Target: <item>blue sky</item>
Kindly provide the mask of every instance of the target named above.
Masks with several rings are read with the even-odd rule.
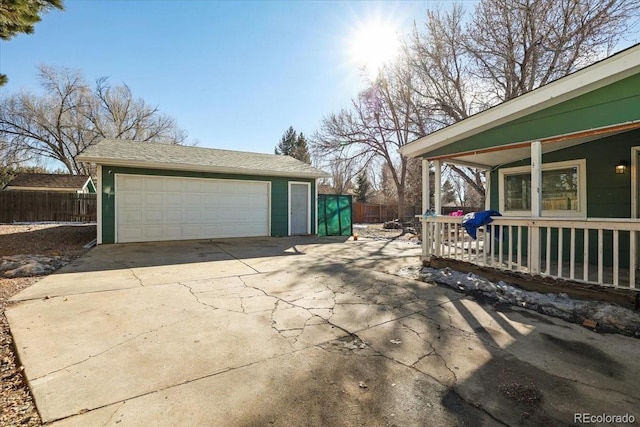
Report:
[[[348,48],[357,27],[375,20],[385,21],[402,33],[407,32],[415,21],[422,26],[427,7],[450,6],[452,1],[293,1],[135,0],[64,0],[65,12],[53,11],[45,15],[33,35],[20,35],[7,42],[0,42],[0,71],[9,76],[9,82],[0,93],[11,93],[22,89],[38,91],[36,69],[39,63],[79,69],[90,82],[107,75],[113,85],[123,82],[129,85],[134,94],[173,117],[188,134],[191,142],[197,141],[199,146],[271,153],[289,125],[309,136],[318,128],[323,117],[346,106],[364,85],[364,80]],[[476,0],[466,0],[466,9],[474,8]],[[626,47],[638,41],[636,37],[620,46]]]
[[[260,1],[232,2],[188,0],[114,0],[108,1],[66,0],[64,12],[52,11],[45,15],[33,35],[20,35],[0,45],[0,70],[9,76],[9,83],[1,89],[5,94],[23,89],[38,91],[36,69],[38,63],[80,69],[89,81],[108,75],[112,84],[123,82],[129,85],[134,94],[173,117],[199,146],[262,152],[271,152],[289,125],[309,136],[318,128],[322,117],[347,105],[362,87],[363,79],[349,54],[348,43],[357,24],[381,17],[404,32],[416,21],[422,24],[425,11],[433,2]]]

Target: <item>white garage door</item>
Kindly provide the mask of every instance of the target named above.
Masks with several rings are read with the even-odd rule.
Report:
[[[116,175],[115,185],[116,221],[116,242],[132,242],[233,237],[269,236],[269,182],[263,182],[190,178],[125,175]]]

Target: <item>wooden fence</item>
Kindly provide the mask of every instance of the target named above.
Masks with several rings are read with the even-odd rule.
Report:
[[[0,223],[50,221],[61,222],[96,222],[97,202],[96,194],[87,194],[52,192],[28,191],[0,191]]]
[[[353,202],[353,223],[380,223],[393,220],[398,219],[398,209],[397,205],[371,204],[372,203]],[[420,207],[405,207],[405,220],[411,220],[416,215],[420,213]]]

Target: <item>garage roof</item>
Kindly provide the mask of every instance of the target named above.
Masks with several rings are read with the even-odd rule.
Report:
[[[104,165],[176,170],[184,170],[223,173],[310,178],[318,178],[330,176],[324,172],[292,157],[272,154],[256,153],[167,144],[159,143],[140,142],[128,140],[105,139],[89,147],[76,157],[76,160]]]

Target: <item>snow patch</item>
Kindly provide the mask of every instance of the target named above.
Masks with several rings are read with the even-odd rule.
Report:
[[[70,262],[70,258],[61,256],[20,255],[0,257],[0,277],[10,278],[36,276],[49,274]]]
[[[496,304],[508,304],[533,310],[543,314],[580,324],[586,319],[595,320],[598,324],[598,330],[605,332],[614,332],[640,338],[640,313],[611,303],[596,301],[586,301],[574,299],[564,293],[552,294],[547,294],[531,291],[527,291],[501,281],[495,283],[474,274],[458,272],[449,268],[439,269],[424,267],[420,274],[421,281],[430,282],[435,282],[465,293],[488,300]]]

